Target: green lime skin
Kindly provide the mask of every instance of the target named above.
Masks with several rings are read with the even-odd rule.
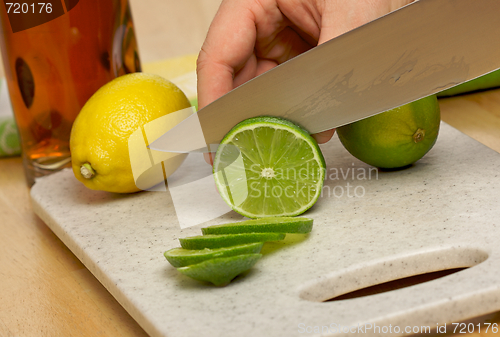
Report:
[[[178,238],[183,249],[198,250],[207,248],[212,249],[240,245],[249,243],[273,241],[279,241],[285,238],[286,234],[282,233],[244,233],[240,234],[212,235],[206,235],[183,238]]]
[[[418,161],[434,146],[438,136],[440,124],[440,113],[439,106],[436,96],[432,95],[422,99],[359,121],[337,128],[338,137],[344,146],[353,156],[370,165],[384,169],[393,169],[405,167]]]
[[[263,242],[256,242],[258,243],[253,243],[235,246],[213,249],[193,250],[189,250],[182,248],[174,248],[165,252],[164,255],[165,257],[171,265],[177,268],[195,264],[214,258],[225,257],[247,254],[253,254],[260,253],[263,246]]]
[[[213,170],[215,182],[222,199],[236,212],[250,218],[254,218],[286,216],[290,217],[300,215],[314,205],[320,195],[324,180],[326,163],[320,149],[312,136],[305,130],[291,122],[280,118],[264,116],[247,119],[238,124],[223,138],[215,156]]]
[[[237,276],[243,272],[253,267],[255,264],[262,256],[261,254],[245,254],[236,256],[215,258],[196,264],[176,269],[183,274],[200,281],[212,282],[215,286],[224,286],[228,284]]]
[[[444,97],[453,96],[466,93],[494,88],[500,86],[500,70],[497,70],[490,73],[467,82],[461,84],[438,93],[437,96],[440,97]]]
[[[313,224],[313,219],[297,217],[271,217],[267,218],[263,218],[219,225],[209,226],[211,227],[202,228],[202,232],[204,235],[211,234],[229,234],[265,232],[284,233],[301,233],[303,234],[311,232]]]

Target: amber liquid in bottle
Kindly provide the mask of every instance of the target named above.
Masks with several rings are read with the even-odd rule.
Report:
[[[128,73],[141,71],[130,8],[127,0],[80,0],[65,14],[50,21],[31,28],[13,33],[6,12],[6,7],[0,8],[2,25],[1,46],[4,68],[10,96],[21,139],[24,165],[30,187],[36,178],[70,166],[69,140],[72,123],[85,103],[97,89],[114,78]]]

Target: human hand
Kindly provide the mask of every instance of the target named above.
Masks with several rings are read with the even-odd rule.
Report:
[[[413,0],[236,0],[223,0],[210,28],[198,58],[197,66],[198,86],[198,103],[201,108],[238,86],[264,72],[324,42],[375,19],[413,1]],[[325,143],[334,135],[334,129],[313,135],[319,143]]]

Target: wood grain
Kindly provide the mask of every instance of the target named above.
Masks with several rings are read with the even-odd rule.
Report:
[[[147,335],[112,296],[32,211],[20,158],[2,158],[0,164],[0,337],[19,336],[114,336],[136,337]],[[142,61],[146,62],[195,53],[199,51],[210,22],[221,0],[130,0],[132,8]],[[500,89],[490,91],[441,100],[442,120],[500,153]],[[486,321],[500,324],[500,312],[472,320],[475,324]],[[489,334],[481,333],[468,334],[470,336],[498,336],[490,330]]]
[[[491,90],[453,97],[441,99],[440,103],[442,120],[473,138],[500,153],[500,89]]]
[[[32,212],[29,199],[29,192],[27,188],[20,158],[0,159],[0,217],[1,221],[0,254],[0,336],[148,336],[95,278],[37,216]]]

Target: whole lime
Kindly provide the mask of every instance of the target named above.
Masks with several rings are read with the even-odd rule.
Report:
[[[435,95],[433,95],[353,123],[337,128],[339,138],[344,146],[353,156],[370,165],[381,168],[390,169],[405,167],[421,159],[434,145],[437,139],[440,125],[440,113],[439,104]]]

